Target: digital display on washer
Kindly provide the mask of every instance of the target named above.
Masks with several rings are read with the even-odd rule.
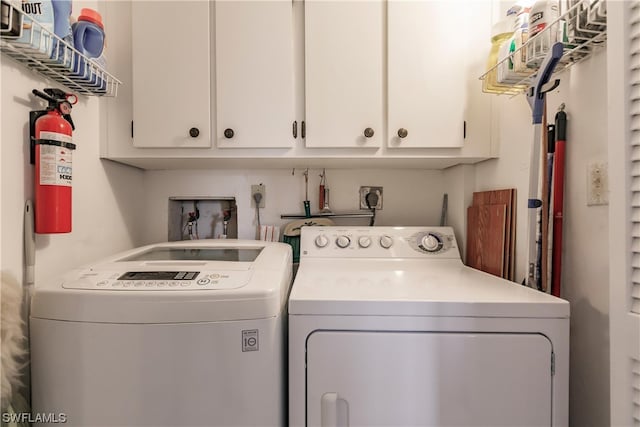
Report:
[[[190,272],[164,271],[153,271],[135,272],[127,272],[118,278],[118,280],[193,280],[200,273],[191,271]]]
[[[156,247],[120,260],[121,261],[224,261],[247,262],[253,262],[261,252],[263,248],[186,248],[164,247]]]

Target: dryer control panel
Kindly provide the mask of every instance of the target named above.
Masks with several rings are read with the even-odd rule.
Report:
[[[321,227],[303,227],[301,231],[301,257],[340,258],[348,257],[359,258],[413,258],[434,257],[450,259],[461,259],[452,227],[354,227],[325,226]]]
[[[62,287],[69,289],[104,290],[143,291],[211,290],[240,288],[248,283],[253,271],[180,271],[174,270],[168,271],[162,270],[128,271],[124,272],[84,270],[64,281]]]

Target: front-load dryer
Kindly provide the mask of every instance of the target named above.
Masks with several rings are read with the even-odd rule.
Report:
[[[32,404],[34,414],[63,414],[68,426],[283,426],[286,421],[286,304],[292,276],[292,257],[289,245],[256,241],[200,240],[150,245],[123,253],[74,271],[35,289],[31,309]]]
[[[445,227],[303,227],[301,238],[301,263],[289,298],[289,420],[291,426],[463,426],[467,427],[564,426],[568,425],[569,304],[563,300],[465,266],[461,261],[453,230]]]

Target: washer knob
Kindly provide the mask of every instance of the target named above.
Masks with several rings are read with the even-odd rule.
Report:
[[[438,250],[441,246],[441,242],[440,240],[436,235],[429,233],[422,238],[421,244],[424,249],[429,252],[434,252]]]
[[[371,238],[368,236],[362,236],[358,238],[358,243],[361,248],[368,248],[371,244]]]
[[[321,234],[315,238],[315,243],[317,247],[321,248],[325,247],[328,243],[329,241],[327,237],[325,235]]]
[[[380,246],[386,249],[388,249],[393,245],[393,241],[392,237],[387,235],[384,235],[380,237]]]
[[[336,243],[338,247],[343,248],[345,248],[349,246],[351,241],[349,237],[344,235],[340,235],[336,240]]]

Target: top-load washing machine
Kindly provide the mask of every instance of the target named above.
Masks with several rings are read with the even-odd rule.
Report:
[[[291,426],[510,426],[566,426],[568,422],[569,305],[566,301],[462,265],[453,229],[445,227],[304,227],[301,236],[301,262],[289,299],[289,421]]]
[[[286,420],[286,304],[292,277],[292,259],[290,245],[257,241],[196,240],[151,245],[126,252],[69,273],[60,279],[37,287],[33,296],[31,315],[32,407],[36,414],[63,414],[67,426],[283,426]]]

